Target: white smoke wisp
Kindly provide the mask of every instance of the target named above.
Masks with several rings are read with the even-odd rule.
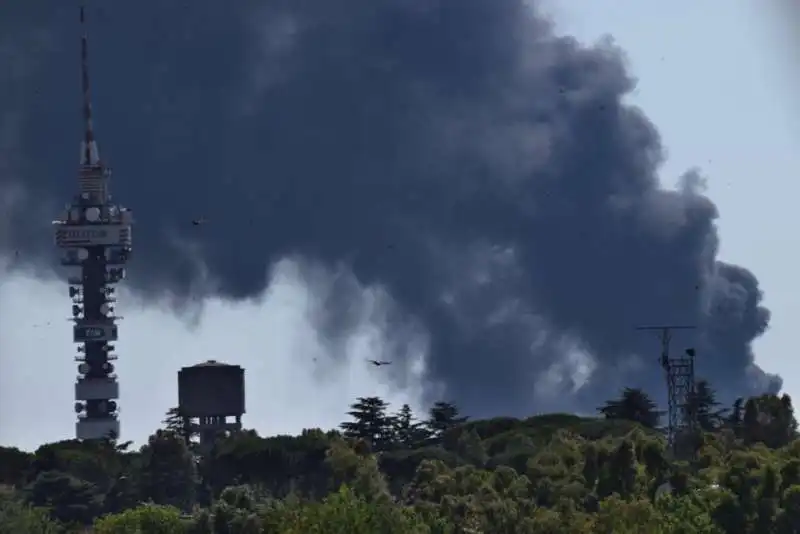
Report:
[[[239,302],[207,297],[198,316],[189,322],[175,315],[165,302],[147,302],[118,287],[118,314],[125,317],[120,323],[120,340],[115,343],[119,357],[116,367],[121,389],[120,410],[122,438],[140,444],[160,426],[166,411],[177,404],[177,372],[181,367],[212,359],[246,368],[247,411],[243,423],[263,435],[294,433],[310,427],[334,428],[347,419],[348,406],[359,396],[381,396],[396,409],[405,402],[420,410],[426,341],[423,336],[407,345],[417,352],[403,360],[412,362],[407,369],[391,369],[404,375],[405,380],[390,381],[387,369],[372,367],[366,360],[380,355],[390,336],[379,308],[384,301],[377,289],[360,287],[356,300],[364,308],[357,323],[335,342],[328,342],[314,326],[313,317],[319,314],[320,298],[314,292],[318,283],[306,283],[297,262],[285,260],[272,269],[269,287],[259,298]],[[0,270],[0,347],[0,444],[31,450],[44,443],[74,437],[73,385],[76,377],[75,346],[71,341],[71,323],[65,319],[70,307],[66,283],[53,278],[43,279],[17,271]]]

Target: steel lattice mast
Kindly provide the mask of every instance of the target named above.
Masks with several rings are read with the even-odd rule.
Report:
[[[660,363],[665,372],[667,383],[668,405],[668,416],[667,437],[668,447],[675,455],[679,454],[680,438],[693,428],[694,420],[690,404],[695,385],[694,359],[695,355],[694,349],[687,349],[682,357],[670,357],[670,344],[673,330],[685,330],[694,329],[694,326],[676,325],[639,326],[638,330],[655,330],[661,332],[661,350]]]
[[[101,439],[120,436],[118,413],[119,386],[112,362],[116,360],[112,343],[118,339],[116,320],[121,318],[114,316],[114,285],[125,277],[124,266],[130,257],[132,241],[131,237],[132,213],[124,207],[113,204],[107,188],[112,171],[100,160],[98,147],[94,134],[89,86],[88,41],[85,25],[85,8],[80,6],[80,20],[83,30],[81,41],[81,61],[84,133],[81,145],[78,193],[67,207],[59,220],[54,221],[56,245],[64,251],[60,262],[68,269],[69,296],[72,300],[73,342],[78,343],[78,376],[75,385],[76,439]]]

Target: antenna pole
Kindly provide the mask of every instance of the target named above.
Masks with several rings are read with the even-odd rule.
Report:
[[[99,164],[99,153],[94,134],[93,126],[89,79],[88,46],[88,37],[86,28],[85,11],[85,6],[82,2],[80,6],[80,21],[82,29],[81,46],[81,64],[84,131],[84,138],[82,143],[81,158],[81,164],[86,166]]]
[[[685,325],[653,325],[636,327],[637,330],[659,331],[660,335],[661,346],[660,365],[664,369],[667,381],[668,409],[667,444],[674,455],[678,456],[681,448],[681,437],[694,428],[694,414],[690,405],[691,397],[694,392],[695,380],[694,368],[695,350],[690,348],[685,351],[685,355],[678,357],[670,357],[670,346],[673,330],[694,330],[695,326]]]

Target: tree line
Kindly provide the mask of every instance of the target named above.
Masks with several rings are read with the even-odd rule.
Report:
[[[439,402],[418,417],[407,404],[394,411],[379,397],[358,398],[337,430],[306,429],[299,435],[260,436],[254,429],[218,437],[211,451],[199,451],[192,436],[186,435],[178,409],[169,410],[164,423],[140,449],[114,439],[95,442],[64,441],[42,445],[32,453],[0,447],[0,533],[88,533],[285,534],[323,532],[333,534],[533,534],[537,533],[782,534],[800,533],[800,442],[790,396],[763,395],[722,407],[709,383],[699,380],[686,406],[693,421],[686,456],[677,456],[667,449],[657,405],[643,390],[628,388],[598,408],[597,418],[565,414],[543,414],[521,419],[507,417],[473,420],[460,414],[455,403]]]

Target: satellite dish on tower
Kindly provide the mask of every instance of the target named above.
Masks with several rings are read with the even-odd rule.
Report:
[[[89,256],[89,254],[88,250],[84,248],[81,248],[77,250],[78,258],[82,261],[86,260]]]
[[[96,222],[100,217],[100,209],[96,207],[90,207],[86,209],[85,214],[86,220],[92,222]]]
[[[90,369],[90,367],[87,363],[83,362],[78,367],[78,371],[79,373],[84,375],[88,373]]]

